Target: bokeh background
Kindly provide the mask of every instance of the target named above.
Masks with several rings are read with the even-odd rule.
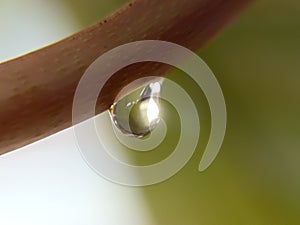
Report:
[[[222,88],[226,101],[228,113],[227,133],[220,153],[210,168],[201,174],[197,169],[207,139],[209,128],[209,114],[205,109],[206,102],[200,90],[188,79],[183,80],[179,71],[173,71],[169,77],[187,87],[195,100],[200,113],[203,132],[198,148],[193,157],[181,171],[169,180],[159,184],[141,188],[132,188],[115,185],[99,177],[90,170],[83,161],[77,149],[70,129],[66,130],[23,149],[0,157],[0,224],[128,224],[160,224],[251,225],[289,225],[300,224],[300,62],[300,2],[295,0],[263,0],[254,2],[242,15],[202,49],[197,52],[214,72]],[[16,1],[0,0],[0,62],[59,40],[96,22],[126,2],[117,0],[109,1],[73,0],[49,1]]]

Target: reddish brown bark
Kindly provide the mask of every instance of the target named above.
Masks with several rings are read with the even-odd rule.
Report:
[[[106,51],[115,47],[132,41],[150,39],[170,41],[184,46],[194,50],[198,49],[235,16],[250,0],[163,0],[136,0],[129,4],[99,23],[57,43],[13,60],[0,64],[0,154],[4,153],[33,142],[63,129],[71,126],[72,103],[74,92],[79,81],[86,68],[98,57]],[[117,73],[106,85],[100,103],[97,107],[98,112],[106,110],[113,100],[116,94],[125,84],[139,77],[153,74],[162,75],[167,71],[165,66],[153,63],[144,63],[130,66]]]

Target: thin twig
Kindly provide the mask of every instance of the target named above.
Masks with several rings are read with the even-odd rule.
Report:
[[[193,50],[199,49],[204,43],[210,39],[244,7],[250,0],[163,0],[136,0],[129,4],[99,23],[57,43],[13,60],[0,64],[0,154],[2,154],[35,141],[71,126],[72,100],[77,84],[85,70],[96,58],[108,50],[125,43],[138,40],[153,39],[169,41],[180,44]],[[97,107],[98,112],[106,110],[112,102],[117,92],[130,81],[142,76],[165,73],[165,68],[161,65],[145,63],[131,66],[117,73],[107,84],[100,103]]]

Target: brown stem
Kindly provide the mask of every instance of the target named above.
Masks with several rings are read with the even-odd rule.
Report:
[[[153,39],[169,41],[179,44],[194,50],[198,49],[237,14],[250,0],[163,0],[135,0],[101,22],[57,43],[13,60],[0,64],[0,154],[2,154],[40,139],[63,129],[71,126],[72,103],[74,92],[79,81],[86,68],[98,57],[105,52],[119,45],[138,40]],[[117,73],[107,84],[100,103],[97,107],[98,112],[106,110],[113,100],[117,92],[130,81],[145,75],[161,74],[165,73],[165,68],[157,64],[146,63],[131,66]]]

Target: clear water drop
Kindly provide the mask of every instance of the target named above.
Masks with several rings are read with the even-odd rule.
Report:
[[[151,132],[156,127],[160,120],[159,115],[159,105],[160,107],[159,97],[161,86],[160,82],[154,82],[149,84],[141,90],[141,89],[135,91],[116,102],[110,107],[110,113],[112,120],[114,124],[122,133],[126,135],[140,138],[145,136]]]

